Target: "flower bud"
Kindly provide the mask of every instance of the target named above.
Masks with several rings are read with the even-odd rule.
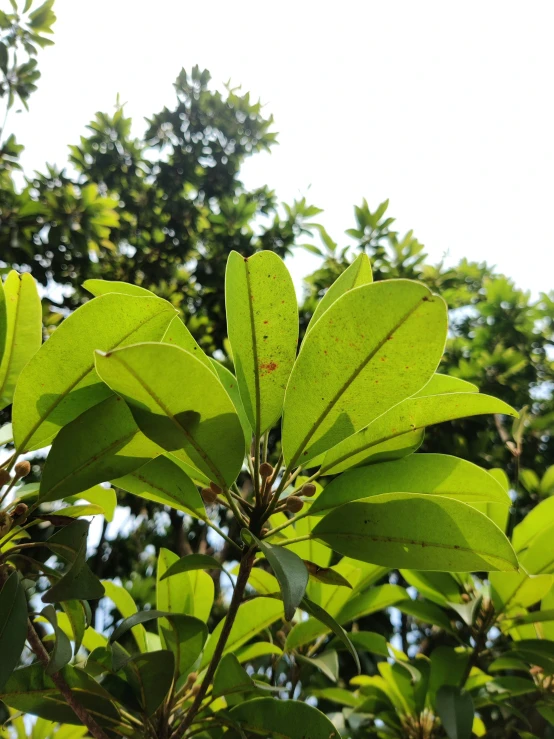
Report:
[[[2,511],[0,514],[0,537],[5,536],[10,530],[12,526],[12,520],[6,512]]]
[[[315,495],[316,491],[316,486],[312,483],[306,483],[302,488],[300,494],[307,497],[312,497]]]
[[[194,685],[191,690],[191,694],[194,696],[195,696],[199,693],[200,689],[200,685]]]
[[[217,493],[210,488],[203,488],[201,491],[201,495],[205,504],[208,505],[212,505],[216,502],[217,498]]]
[[[24,460],[17,463],[14,468],[15,475],[19,478],[25,477],[30,473],[31,469],[31,465],[29,461]]]
[[[217,495],[223,492],[220,486],[213,482],[210,482],[210,489]]]
[[[267,478],[272,476],[274,472],[272,465],[267,462],[263,462],[260,466],[259,468],[260,476],[263,478]]]
[[[0,487],[4,486],[3,485],[8,483],[11,479],[10,474],[5,469],[1,469],[0,472]]]
[[[15,518],[19,518],[27,513],[28,509],[27,505],[23,503],[19,503],[13,510],[10,515],[15,519]]]
[[[286,503],[286,509],[292,513],[296,513],[300,511],[304,506],[304,502],[297,496],[292,495],[287,498]]]

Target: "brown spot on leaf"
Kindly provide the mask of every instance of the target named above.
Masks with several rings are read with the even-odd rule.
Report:
[[[271,373],[277,369],[278,365],[273,361],[269,361],[271,362],[261,363],[260,365],[260,369],[266,373]]]

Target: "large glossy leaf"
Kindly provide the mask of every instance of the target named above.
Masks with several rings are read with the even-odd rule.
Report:
[[[253,431],[259,436],[274,424],[281,415],[286,385],[296,356],[299,326],[297,301],[292,279],[282,260],[274,252],[264,251],[247,258],[233,251],[229,256],[226,273],[225,289],[228,331],[239,389],[246,413]]]
[[[245,448],[247,452],[250,448],[252,439],[252,431],[243,403],[240,393],[236,377],[219,362],[215,360],[210,360],[218,378],[228,393],[238,414],[245,438]]]
[[[554,535],[554,525],[551,525],[533,537],[526,549],[522,552],[518,554],[521,564],[525,571],[532,575],[554,573],[554,552],[552,548],[552,542]]]
[[[329,308],[306,337],[287,386],[283,426],[283,448],[286,462],[290,467],[300,461],[306,463],[364,427],[391,407],[420,390],[434,373],[443,351],[447,327],[446,307],[444,301],[421,284],[405,280],[392,280],[363,286],[346,293]]]
[[[160,452],[160,448],[140,432],[129,409],[123,400],[116,396],[111,396],[86,411],[62,429],[55,440],[46,462],[41,481],[39,498],[42,502],[60,499],[86,490],[96,484],[117,478],[143,466]]]
[[[285,620],[291,621],[305,594],[309,576],[306,566],[300,557],[293,552],[281,547],[276,547],[267,542],[258,540],[249,530],[244,529],[241,533],[245,542],[250,545],[255,543],[267,559],[279,583],[284,606]]]
[[[10,675],[17,665],[26,640],[27,628],[27,606],[24,588],[21,584],[17,572],[12,572],[4,584],[0,592],[0,691],[1,693]]]
[[[20,452],[45,446],[50,443],[61,427],[110,395],[111,391],[100,381],[94,370],[94,350],[111,351],[117,347],[142,341],[158,341],[176,312],[169,303],[154,297],[140,297],[118,294],[108,294],[92,300],[79,308],[62,323],[26,366],[21,374],[14,399],[13,418],[16,445]]]
[[[56,603],[69,600],[85,600],[101,598],[104,593],[103,586],[87,565],[86,559],[89,522],[85,520],[77,520],[55,532],[46,542],[48,546],[62,561],[69,563],[69,567],[60,579],[56,580],[50,589],[46,591],[42,597],[44,603]]]
[[[118,641],[129,630],[140,624],[163,618],[169,623],[169,627],[161,627],[166,642],[175,656],[176,664],[180,674],[185,673],[195,662],[200,655],[208,635],[207,625],[196,618],[182,614],[152,609],[153,610],[137,612],[126,618],[119,624],[110,637],[110,642]]]
[[[235,479],[242,466],[244,451],[244,437],[238,416],[227,393],[211,369],[185,350],[169,344],[143,343],[106,353],[96,352],[96,364],[98,373],[107,384],[128,402],[139,427],[153,441],[168,451],[182,451],[186,462],[223,487],[230,485]]]
[[[169,325],[163,337],[162,342],[177,346],[192,354],[213,372],[215,371],[212,363],[196,341],[179,316],[176,316]]]
[[[175,666],[175,659],[173,653],[167,650],[160,650],[138,655],[126,664],[124,669],[128,681],[145,713],[150,716],[155,712],[167,695],[172,684]]]
[[[444,496],[467,502],[486,500],[510,504],[509,496],[498,482],[487,472],[470,462],[449,455],[433,454],[416,454],[401,460],[381,463],[345,472],[333,480],[313,504],[310,510],[316,516],[345,503],[367,497],[386,493],[401,492]]]
[[[329,613],[308,598],[304,598],[302,602],[302,608],[310,615],[325,625],[328,629],[332,631],[343,644],[353,657],[358,673],[362,672],[358,655],[347,633]]]
[[[341,603],[335,604],[331,602],[330,607],[324,602],[323,607],[331,613],[337,623],[342,625],[384,609],[404,600],[408,597],[404,588],[394,585],[388,584],[371,588],[353,597],[347,589],[342,588],[346,593],[346,599]],[[287,637],[287,648],[292,649],[310,643],[320,636],[332,630],[325,624],[318,619],[311,618],[306,621],[300,622],[293,626]]]
[[[63,667],[69,663],[72,657],[72,650],[70,642],[67,636],[58,624],[57,615],[53,606],[49,605],[42,610],[41,616],[49,622],[53,629],[54,641],[54,645],[49,654],[49,661],[45,671],[48,676],[60,671]]]
[[[319,319],[342,295],[354,288],[374,282],[371,265],[369,258],[365,253],[361,253],[351,264],[335,281],[329,288],[318,303],[307,328],[307,333],[310,331]]]
[[[449,739],[471,739],[474,714],[473,702],[469,693],[462,691],[458,686],[444,685],[437,692],[435,701],[438,714],[445,731]]]
[[[514,529],[512,540],[515,551],[520,552],[529,547],[532,542],[540,533],[554,525],[554,496],[543,501],[529,512],[524,519]]]
[[[10,271],[3,288],[4,298],[0,295],[0,341],[0,410],[11,403],[18,378],[23,368],[40,348],[42,341],[42,314],[41,303],[34,279],[27,273],[20,276],[16,271]],[[2,315],[5,315],[4,332],[2,328]]]
[[[223,565],[216,559],[210,555],[198,553],[192,553],[179,559],[166,570],[160,578],[160,580],[185,572],[196,570],[204,570],[215,569],[224,570]]]
[[[113,603],[123,618],[126,620],[136,615],[138,611],[135,601],[127,589],[110,581],[105,580],[103,583],[106,595]],[[147,648],[146,641],[146,633],[144,628],[140,622],[132,625],[132,632],[138,648],[142,652],[146,652]]]
[[[154,293],[147,289],[130,283],[98,279],[90,279],[83,282],[82,287],[96,297],[107,294],[116,293],[137,296],[151,296],[155,297]]]
[[[256,698],[233,707],[230,712],[231,717],[240,724],[244,730],[255,734],[278,739],[304,739],[311,737],[322,739],[340,739],[340,734],[328,718],[318,710],[304,702],[288,700],[276,700],[272,698]]]
[[[164,579],[165,572],[179,561],[178,555],[162,547],[158,556],[157,579],[157,608],[175,613],[181,613],[196,617],[202,621],[207,622],[214,599],[214,581],[207,573],[200,570],[194,570],[183,572]]]
[[[235,693],[239,693],[250,692],[256,689],[253,680],[239,662],[234,654],[226,654],[221,660],[214,675],[213,688],[213,693],[214,697],[231,696]],[[227,700],[227,705],[234,705],[238,700],[231,701]]]
[[[7,327],[7,315],[6,302],[3,284],[1,277],[0,278],[0,367],[1,365],[6,343]]]
[[[202,499],[195,485],[179,465],[178,459],[161,455],[130,474],[112,480],[113,484],[132,494],[185,512],[197,518],[204,519],[206,514]]]
[[[457,392],[437,395],[416,397],[410,398],[395,406],[368,425],[362,430],[346,439],[328,452],[322,463],[322,472],[329,474],[336,474],[352,467],[361,466],[371,458],[377,445],[404,434],[417,434],[427,426],[469,416],[485,414],[504,414],[517,417],[517,412],[504,402],[493,397],[476,393]]]
[[[411,567],[415,569],[463,572],[469,571],[516,570],[518,565],[517,559],[509,542],[499,528],[482,514],[471,507],[456,500],[435,496],[393,493],[376,496],[361,502],[348,503],[326,515],[314,529],[313,535],[341,553],[361,560],[396,568]]]
[[[281,601],[273,598],[260,597],[242,603],[239,609],[223,654],[235,651],[239,647],[245,644],[256,635],[278,620],[283,618],[283,605]],[[201,668],[206,667],[212,656],[223,627],[225,619],[222,619],[217,625],[208,640],[202,659]]]
[[[20,668],[14,672],[6,685],[1,699],[11,707],[26,714],[39,716],[46,719],[67,724],[80,724],[79,720],[65,699],[60,693],[40,663],[35,663],[27,667]],[[102,727],[113,728],[119,724],[119,714],[106,690],[83,670],[67,665],[62,670],[62,674],[67,683],[78,695],[81,703]]]
[[[514,607],[528,608],[541,600],[551,589],[554,582],[554,576],[550,574],[544,575],[531,576],[521,572],[494,572],[489,574],[489,579],[491,587],[491,596],[497,613],[504,612]]]

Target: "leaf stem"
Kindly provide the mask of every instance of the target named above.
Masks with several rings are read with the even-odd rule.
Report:
[[[254,561],[254,554],[255,550],[251,548],[243,552],[238,575],[228,612],[219,639],[199,690],[195,697],[194,701],[185,716],[182,722],[172,734],[170,739],[182,739],[201,707],[202,702],[207,692],[222,656],[244,594],[248,580]]]
[[[272,542],[272,546],[288,546],[288,545],[305,541],[312,539],[312,534],[308,534],[298,537],[292,538],[288,538],[280,542]]]
[[[95,739],[109,739],[108,736],[95,720],[76,698],[70,687],[67,683],[60,671],[49,675],[59,691],[65,699],[67,703],[82,723],[88,730]],[[50,658],[31,620],[28,618],[28,629],[27,638],[32,650],[45,668],[48,664]]]

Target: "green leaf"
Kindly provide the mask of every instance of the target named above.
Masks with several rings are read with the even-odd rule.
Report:
[[[279,583],[284,606],[285,620],[291,621],[304,596],[308,582],[308,571],[302,559],[292,552],[280,547],[275,547],[265,541],[261,541],[246,529],[242,529],[241,535],[246,544],[250,545],[254,543],[258,546],[268,561]]]
[[[110,391],[99,379],[94,370],[94,353],[96,349],[108,352],[118,347],[142,341],[158,341],[176,312],[169,303],[154,297],[137,297],[111,293],[86,303],[65,319],[22,371],[14,398],[13,417],[16,447],[22,452],[48,445],[62,427],[110,395]]]
[[[325,739],[340,739],[340,734],[327,717],[321,712],[304,702],[289,700],[276,700],[272,698],[256,698],[231,708],[230,716],[239,723],[243,730],[267,737],[275,737],[275,739],[305,739],[309,737]]]
[[[554,582],[554,575],[543,575],[531,576],[521,572],[500,572],[490,573],[489,578],[491,589],[491,595],[495,608],[498,613],[504,612],[513,607],[519,607],[528,608],[541,600],[551,589]]]
[[[6,346],[7,328],[7,318],[6,299],[2,280],[0,276],[0,367],[2,366],[2,362],[4,351]],[[6,53],[6,48],[4,44],[0,44],[0,56]],[[0,67],[2,66],[0,62]]]
[[[352,467],[361,466],[368,463],[378,445],[405,434],[416,434],[427,426],[469,416],[487,414],[505,414],[517,417],[517,412],[501,400],[477,393],[457,392],[444,394],[409,398],[395,406],[357,433],[344,440],[327,453],[322,464],[322,474],[336,474]]]
[[[529,512],[520,524],[515,527],[512,536],[512,540],[515,551],[519,553],[528,548],[540,533],[554,525],[554,496],[543,501]]]
[[[235,650],[234,654],[241,663],[248,662],[263,656],[271,655],[282,656],[283,650],[275,644],[269,642],[260,641],[245,645]]]
[[[11,423],[5,423],[0,429],[0,447],[9,443],[13,440],[13,431]]]
[[[165,610],[175,613],[183,613],[197,618],[204,622],[208,621],[214,599],[214,581],[207,573],[200,570],[194,570],[178,574],[166,579],[162,578],[166,571],[179,560],[178,556],[169,550],[161,548],[158,557],[156,594],[157,598],[156,605],[159,610]]]
[[[320,582],[327,584],[335,585],[352,589],[352,586],[345,577],[344,577],[338,572],[332,568],[324,567],[320,567],[311,561],[303,560],[310,576],[311,577]]]
[[[69,569],[63,575],[42,597],[44,603],[55,603],[68,600],[85,600],[102,598],[104,591],[104,587],[92,572],[86,562],[87,534],[88,536],[89,523],[84,520],[78,520],[68,525],[63,527],[47,540],[47,545],[62,560],[70,563]]]
[[[295,655],[295,660],[301,663],[307,664],[317,669],[330,680],[335,683],[338,681],[339,675],[339,667],[338,656],[335,651],[328,651],[315,657],[310,658],[300,654]]]
[[[105,589],[105,595],[112,601],[123,618],[128,619],[139,612],[138,611],[136,604],[130,593],[125,588],[110,581],[105,580],[102,583]],[[134,638],[139,650],[143,653],[147,651],[145,628],[139,623],[132,626],[132,631]]]
[[[180,573],[196,570],[215,569],[224,570],[223,565],[216,559],[209,555],[197,553],[192,553],[181,558],[172,565],[165,571],[160,580],[162,580]]]
[[[124,668],[127,679],[146,714],[150,716],[155,712],[167,695],[172,685],[175,667],[175,659],[173,653],[167,649],[138,655],[128,662]]]
[[[241,604],[238,610],[237,616],[231,630],[230,635],[224,650],[224,654],[235,651],[256,635],[278,620],[283,618],[283,605],[281,601],[273,598],[259,597]],[[210,636],[206,645],[201,662],[200,669],[206,667],[210,661],[222,630],[225,619],[222,619],[217,625]]]
[[[119,624],[110,637],[110,643],[117,641],[128,631],[138,625],[162,618],[167,619],[171,627],[167,629],[161,627],[166,642],[174,654],[179,674],[184,674],[196,662],[202,651],[205,642],[208,636],[208,632],[206,624],[196,618],[182,614],[168,611],[150,610],[135,613],[127,617]]]
[[[417,600],[407,599],[396,604],[395,607],[403,613],[410,615],[421,622],[438,626],[445,631],[449,633],[454,633],[450,622],[443,610],[433,603],[423,600]]]
[[[227,391],[235,408],[242,427],[245,439],[245,449],[247,453],[250,449],[252,437],[252,431],[241,397],[236,377],[219,362],[215,360],[210,360],[221,383]]]
[[[354,288],[374,282],[370,260],[365,253],[361,253],[352,263],[335,281],[329,288],[318,303],[307,328],[307,333],[311,330],[322,315],[344,294]]]
[[[518,568],[517,558],[504,534],[485,516],[466,504],[445,497],[395,493],[375,496],[362,502],[349,503],[325,516],[314,529],[313,535],[340,553],[360,560],[395,568],[410,567],[417,569],[461,572],[470,571],[514,570]]]
[[[65,665],[69,663],[72,657],[72,650],[70,642],[68,638],[62,629],[58,625],[56,612],[53,606],[49,605],[44,608],[41,613],[42,617],[49,621],[54,631],[54,646],[49,655],[49,661],[45,671],[50,676],[60,671]]]
[[[278,420],[282,412],[285,389],[296,355],[299,328],[297,300],[292,280],[282,260],[272,251],[261,251],[246,259],[233,250],[229,256],[226,273],[225,286],[228,332],[240,393],[250,425],[258,438]]]
[[[0,592],[0,653],[2,657],[0,661],[0,692],[2,692],[10,676],[17,665],[25,644],[27,632],[27,605],[24,588],[21,584],[17,572],[12,572],[5,582]]]
[[[62,429],[55,439],[45,465],[40,487],[39,500],[43,502],[55,500],[84,491],[96,484],[117,478],[143,466],[162,450],[140,432],[127,405],[118,396],[111,396],[86,411]]]
[[[159,456],[128,475],[112,480],[113,484],[132,494],[182,511],[197,518],[206,519],[206,513],[202,499],[195,485],[181,467],[179,462],[176,458],[169,456]]]
[[[96,352],[97,371],[105,382],[128,402],[139,427],[150,439],[168,451],[183,450],[185,461],[222,487],[226,487],[234,481],[241,469],[244,452],[244,438],[240,422],[228,394],[210,369],[191,354],[175,346],[164,344],[144,343],[106,353]]]
[[[2,700],[11,707],[26,714],[36,715],[49,720],[73,725],[81,723],[65,699],[58,691],[50,677],[46,675],[42,664],[35,663],[29,666],[16,670],[9,679],[3,691]],[[102,726],[114,727],[120,723],[119,714],[106,690],[83,670],[67,665],[62,670],[62,675],[70,687],[78,693],[80,702]]]
[[[341,625],[326,611],[317,604],[305,597],[302,601],[302,607],[307,613],[321,622],[336,635],[353,657],[358,673],[362,672],[358,655],[347,633]]]
[[[310,514],[319,515],[348,502],[381,494],[397,492],[416,493],[450,497],[466,503],[483,500],[502,502],[509,506],[510,501],[509,497],[500,484],[487,472],[468,461],[447,455],[435,454],[417,454],[401,460],[381,463],[345,472],[329,484],[311,507]]]
[[[469,656],[467,652],[460,652],[451,647],[440,646],[435,648],[431,654],[431,669],[428,690],[428,699],[432,706],[434,706],[437,693],[443,685],[459,686],[465,673]]]
[[[241,665],[234,654],[226,654],[219,663],[214,677],[212,693],[214,697],[228,696],[234,693],[242,693],[252,691],[256,689],[252,679]],[[227,702],[228,705],[233,705],[236,701]]]
[[[117,498],[115,490],[111,487],[104,487],[101,485],[97,485],[76,495],[66,498],[67,502],[74,503],[82,499],[86,500],[92,504],[101,508],[103,514],[108,522],[112,522],[117,502]],[[63,515],[67,515],[67,509],[64,509]]]
[[[304,464],[358,431],[390,408],[419,390],[432,376],[443,352],[447,326],[446,307],[443,300],[418,283],[405,280],[393,280],[366,285],[347,292],[328,309],[306,337],[290,378],[285,399],[283,430],[283,449],[287,465],[292,468],[299,460]]]
[[[373,632],[360,631],[358,632],[353,631],[348,634],[350,640],[357,650],[371,653],[389,658],[390,654],[385,637],[383,635]],[[328,645],[332,649],[336,649],[345,648],[343,644],[339,644],[339,640],[335,639]]]
[[[473,702],[469,693],[462,691],[458,686],[444,685],[437,691],[436,698],[436,705],[437,711],[445,731],[449,739],[471,739],[474,714]]]
[[[104,280],[100,279],[90,279],[83,282],[82,287],[96,297],[108,294],[116,293],[142,297],[156,297],[154,293],[147,289],[136,285],[124,282]]]
[[[3,288],[5,300],[5,318],[4,341],[2,341],[2,305],[4,301],[0,299],[0,368],[0,410],[12,402],[16,384],[23,368],[40,348],[42,341],[42,307],[34,279],[27,273],[20,275],[14,271],[10,271]]]
[[[60,628],[64,629],[65,633],[71,636],[64,628],[64,616],[66,617],[71,629],[71,633],[74,643],[74,654],[77,655],[82,644],[87,624],[86,623],[85,608],[82,602],[77,600],[73,601],[68,600],[61,603],[64,614],[57,614],[58,624]]]
[[[179,316],[176,316],[169,325],[163,337],[162,342],[176,346],[192,354],[214,373],[214,367],[212,362],[201,348],[192,335]]]

